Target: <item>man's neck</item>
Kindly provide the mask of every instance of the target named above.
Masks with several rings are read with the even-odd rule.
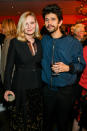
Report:
[[[54,39],[62,37],[64,35],[59,31],[55,31],[57,32],[54,32],[51,34],[52,38],[56,38]]]
[[[81,38],[78,36],[74,36],[80,41],[81,41]]]

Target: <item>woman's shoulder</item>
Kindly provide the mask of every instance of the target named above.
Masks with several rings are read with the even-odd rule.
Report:
[[[11,43],[14,45],[17,45],[21,43],[25,43],[25,41],[21,41],[16,38],[12,38],[14,39],[11,39]]]
[[[37,42],[41,42],[42,41],[38,38],[35,38],[36,43]]]
[[[39,45],[41,44],[41,40],[39,38],[35,38],[35,42],[38,46]]]
[[[20,42],[16,37],[14,38],[12,38],[11,41],[14,42]]]
[[[12,37],[6,37],[4,40],[4,44],[5,42],[8,43],[14,38]]]
[[[10,40],[12,44],[13,43],[16,42],[17,39],[15,38],[13,38]]]

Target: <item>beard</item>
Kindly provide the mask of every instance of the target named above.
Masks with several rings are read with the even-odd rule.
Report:
[[[56,26],[48,25],[47,27],[46,27],[49,33],[51,34],[57,31],[58,30],[58,26],[54,27]],[[51,29],[50,30],[50,26],[53,28]]]

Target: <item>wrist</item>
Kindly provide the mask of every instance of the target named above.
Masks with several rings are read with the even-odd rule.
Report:
[[[75,65],[71,64],[69,66],[69,72],[72,73],[74,72],[74,66]]]

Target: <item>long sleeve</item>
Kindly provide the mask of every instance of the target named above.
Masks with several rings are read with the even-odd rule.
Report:
[[[79,84],[84,88],[87,89],[87,47],[86,45],[83,49],[83,54],[86,64],[86,65],[82,74],[80,78]]]
[[[71,64],[73,65],[73,69],[72,73],[82,72],[85,66],[85,62],[83,56],[83,49],[81,45],[81,43],[74,43],[72,51],[73,53],[73,59]]]
[[[40,61],[42,57],[42,50],[41,41],[37,39],[36,38],[36,42],[38,45],[38,56],[37,63],[40,63]],[[37,56],[37,55],[36,54],[36,56]]]
[[[87,66],[87,47],[86,45],[83,49],[83,56]]]
[[[42,63],[42,80],[46,83],[50,85],[51,75],[51,70],[50,66],[52,59],[52,50],[53,40],[55,44],[55,48],[54,57],[55,61],[60,62],[60,61],[67,65],[72,66],[72,70],[68,72],[62,72],[58,75],[55,77],[53,77],[52,83],[54,87],[62,87],[67,85],[71,85],[75,82],[77,78],[77,74],[78,72],[82,72],[85,66],[85,61],[83,57],[83,49],[81,43],[76,39],[70,36],[65,36],[61,38],[57,39],[54,39],[47,35],[43,37],[41,41],[42,45],[43,52]]]
[[[11,85],[12,77],[13,69],[15,61],[15,45],[14,40],[13,38],[10,42],[10,46],[9,46],[7,58],[5,71],[4,78],[4,86],[6,90],[9,89],[10,90],[11,89]]]
[[[1,74],[2,82],[4,82],[4,75],[6,63],[7,55],[10,42],[11,38],[6,38],[4,41],[4,43],[2,47],[1,54]]]

